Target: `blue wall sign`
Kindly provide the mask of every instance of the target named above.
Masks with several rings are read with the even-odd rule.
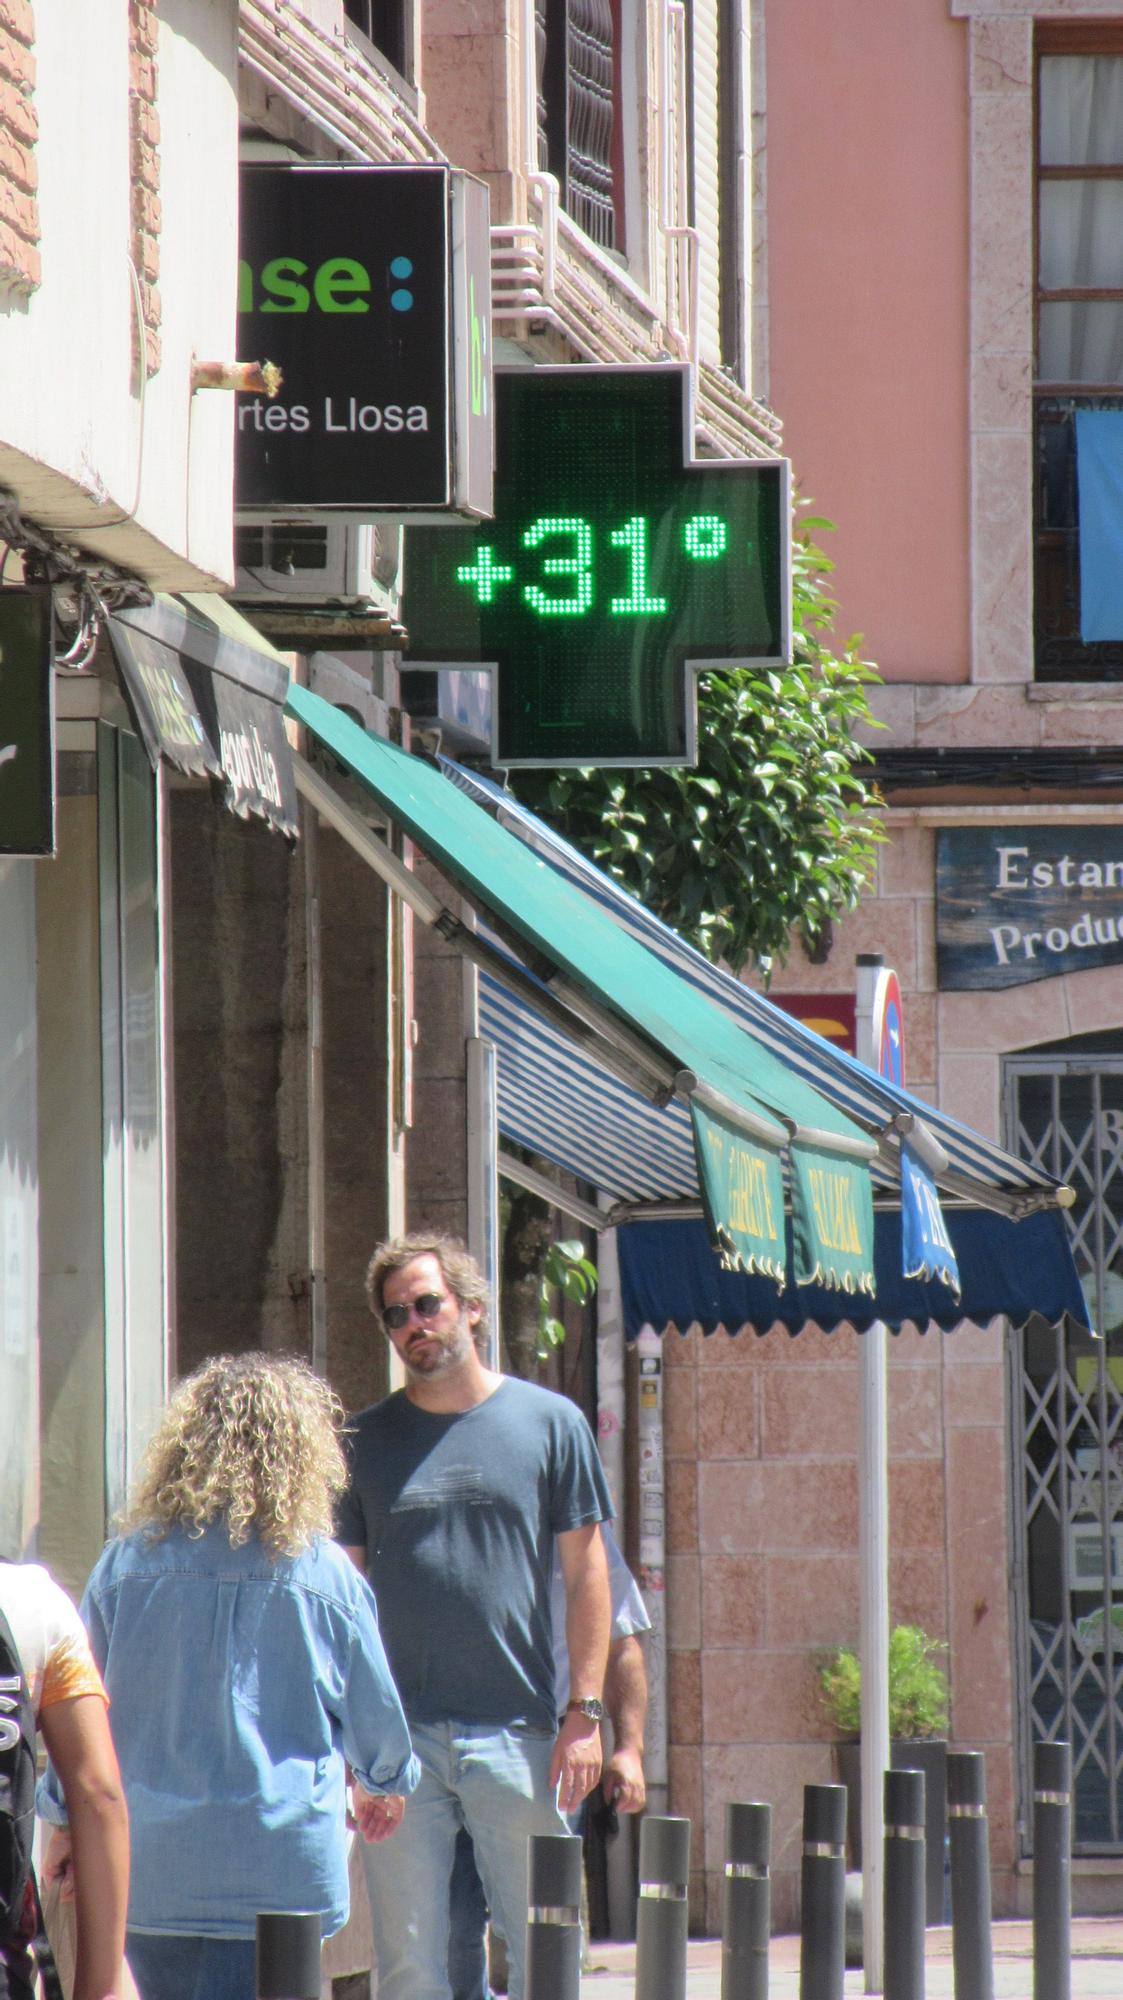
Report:
[[[1123,826],[1005,825],[941,829],[937,837],[937,980],[942,990],[1000,989],[1123,962]]]

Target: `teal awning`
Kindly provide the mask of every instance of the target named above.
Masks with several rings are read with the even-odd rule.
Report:
[[[867,1166],[876,1149],[859,1127],[741,1030],[732,1019],[461,792],[433,765],[373,736],[308,689],[292,686],[286,710],[341,762],[474,906],[485,911],[512,955],[497,954],[492,970],[502,980],[505,968],[553,1019],[570,1016],[580,1036],[611,1022],[622,1058],[647,1080],[648,1096],[665,1103],[674,1095],[691,1104],[696,1133],[711,1133],[709,1161],[698,1170],[707,1193],[716,1243],[732,1266],[779,1276],[783,1268],[783,1228],[776,1215],[777,1164],[786,1148],[795,1201],[800,1263],[822,1283],[851,1292],[873,1287],[872,1201]],[[718,1171],[712,1134],[721,1130],[733,1135]]]

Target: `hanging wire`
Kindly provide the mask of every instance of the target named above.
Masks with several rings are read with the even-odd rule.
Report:
[[[106,608],[87,578],[82,580],[80,595],[80,614],[74,638],[65,651],[54,650],[54,665],[75,672],[87,671],[95,656],[102,626],[106,615]]]

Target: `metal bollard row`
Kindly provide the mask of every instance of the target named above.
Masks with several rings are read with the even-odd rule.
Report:
[[[947,1759],[953,1969],[956,2000],[995,2000],[985,1762],[979,1752],[950,1752]],[[1066,1743],[1038,1743],[1034,1752],[1033,2000],[1071,2000],[1071,1748]],[[925,1777],[922,1771],[899,1769],[884,1772],[884,2000],[924,2000],[926,1899]],[[804,1789],[799,2000],[845,2000],[845,1786],[808,1784]],[[771,1806],[755,1800],[726,1806],[720,2000],[769,2000]],[[653,1815],[641,1823],[636,1936],[636,2000],[686,2000],[690,1821]],[[531,1837],[526,2000],[579,2000],[581,1842],[571,1837]],[[319,1919],[266,1915],[258,1920],[258,2000],[319,2000]]]
[[[321,1989],[321,1917],[315,1912],[263,1912],[256,1917],[255,1990],[258,2000],[319,2000]]]

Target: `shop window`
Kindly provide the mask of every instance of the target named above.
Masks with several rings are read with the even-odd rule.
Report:
[[[1035,473],[1035,660],[1038,680],[1113,680],[1123,678],[1123,484],[1113,469],[1123,458],[1123,30],[1039,30],[1037,67]]]

